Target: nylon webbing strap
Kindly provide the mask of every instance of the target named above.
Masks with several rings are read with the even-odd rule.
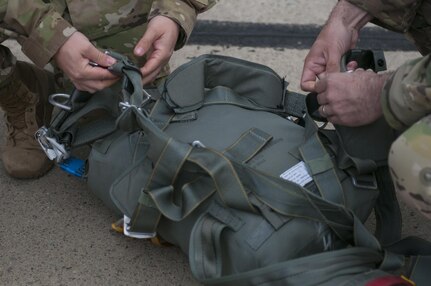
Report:
[[[304,117],[306,121],[305,142],[299,149],[302,157],[309,168],[314,181],[322,196],[326,199],[339,204],[345,204],[345,200],[343,190],[341,184],[335,171],[333,163],[328,153],[318,137],[317,128],[314,123],[310,120],[309,116]]]
[[[356,157],[352,157],[347,151],[344,146],[345,146],[341,139],[338,131],[330,130],[324,130],[320,132],[331,142],[336,146],[335,150],[336,154],[337,165],[343,170],[347,170],[352,167],[355,171],[355,174],[368,174],[376,170],[377,165],[374,160],[368,159],[361,159]]]
[[[207,235],[198,239],[194,237],[196,233],[204,227],[201,220],[198,228],[194,229],[190,242],[190,248],[189,259],[192,272],[198,279],[206,285],[240,286],[259,285],[283,286],[288,285],[326,286],[341,285],[354,285],[348,283],[344,284],[352,279],[355,275],[365,273],[373,269],[382,258],[379,252],[366,248],[356,247],[311,255],[295,259],[288,260],[245,272],[221,276],[219,269],[222,259],[220,249],[220,242],[214,241],[221,238],[221,233],[228,227],[218,222],[213,222],[208,219],[205,231]],[[218,246],[211,249],[203,246],[211,242]],[[208,251],[206,254],[199,251]]]
[[[206,176],[200,176],[198,179],[183,185],[180,191],[181,197],[180,201],[176,204],[172,204],[172,197],[171,193],[165,192],[162,190],[156,190],[152,192],[152,197],[155,202],[164,216],[174,221],[180,221],[187,217],[189,214],[202,204],[212,195],[217,191],[211,178]]]
[[[171,139],[167,143],[158,160],[155,164],[154,168],[147,185],[144,189],[139,200],[139,205],[135,210],[131,219],[130,230],[136,232],[143,232],[147,233],[151,232],[155,232],[161,215],[160,209],[169,209],[174,206],[173,199],[173,184],[192,147],[178,142]],[[154,204],[147,199],[148,194],[151,197],[156,205],[154,209]],[[157,205],[157,203],[163,203],[169,205]]]
[[[429,285],[430,279],[431,259],[431,243],[428,241],[418,237],[413,236],[409,236],[390,245],[385,247],[386,254],[391,253],[394,258],[398,257],[403,258],[407,256],[411,257],[411,264],[408,275],[411,280],[418,286],[422,286]],[[385,259],[382,264],[386,261],[386,256]]]
[[[240,162],[245,163],[254,157],[273,137],[269,134],[257,128],[251,128],[251,129],[242,134],[238,140],[230,146],[223,152]]]
[[[162,100],[158,100],[155,104],[150,113],[149,116],[150,117],[152,122],[158,126],[161,130],[164,130],[168,125],[171,121],[171,120],[174,116],[175,115],[166,103],[166,102]]]
[[[111,72],[120,76],[123,76],[123,80],[122,87],[123,98],[125,102],[138,107],[142,104],[143,100],[143,96],[142,75],[140,70],[134,63],[130,61],[127,57],[113,51],[109,51],[109,55],[110,55],[117,59],[117,62],[109,68]]]
[[[204,280],[210,277],[221,277],[222,261],[220,255],[221,253],[220,236],[223,230],[229,226],[208,215],[204,214],[197,221],[192,231],[189,250],[189,259],[191,268],[197,279]]]
[[[255,211],[248,199],[247,192],[237,174],[230,160],[220,153],[212,149],[194,148],[190,154],[188,160],[202,168],[213,180],[218,193],[223,201],[226,205],[236,209],[253,212]]]
[[[431,260],[431,256],[419,256],[414,258],[414,264],[411,270],[410,277],[408,278],[414,282],[416,286],[428,286],[430,283],[430,278]]]
[[[61,132],[68,130],[71,126],[77,123],[81,119],[88,115],[97,110],[102,110],[106,111],[110,115],[115,117],[118,113],[118,94],[111,89],[107,89],[102,92],[98,92],[94,94],[84,106],[80,109],[70,114],[64,121],[58,129]]]
[[[379,167],[376,172],[376,177],[379,188],[379,195],[375,206],[376,224],[376,230],[375,234],[383,246],[391,244],[401,239],[402,223],[402,215],[400,210],[393,183],[389,173],[388,167]]]
[[[285,95],[284,106],[286,112],[290,115],[300,118],[302,117],[306,109],[306,104],[305,100],[306,96],[302,94],[286,91]]]
[[[116,130],[116,121],[115,116],[118,112],[118,95],[109,88],[109,92],[99,92],[93,95],[87,103],[87,104],[77,111],[71,114],[64,122],[61,127],[60,132],[65,132],[69,131],[73,132],[73,146],[80,146],[110,134]],[[102,110],[106,112],[103,116],[94,120],[90,120],[87,122],[81,120],[87,116],[95,116],[91,114]],[[77,128],[72,128],[72,126],[77,126]]]
[[[246,189],[252,190],[258,198],[276,212],[282,215],[290,217],[300,217],[322,222],[330,226],[333,231],[343,240],[349,242],[353,242],[353,228],[355,223],[353,213],[341,205],[335,204],[313,194],[302,187],[294,183],[270,176],[251,168],[246,165],[233,162],[238,175]]]

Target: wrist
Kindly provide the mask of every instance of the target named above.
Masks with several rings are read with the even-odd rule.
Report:
[[[346,0],[340,0],[332,11],[330,16],[328,22],[333,22],[337,24],[345,27],[350,30],[358,32],[360,29],[373,19],[373,16],[366,11],[352,4]]]

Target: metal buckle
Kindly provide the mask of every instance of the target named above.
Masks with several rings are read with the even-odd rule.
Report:
[[[71,95],[70,94],[60,93],[56,93],[49,96],[49,103],[59,108],[67,111],[71,111],[72,109],[72,107],[68,105],[64,104],[71,98]],[[62,99],[62,101],[58,101],[57,99]]]
[[[131,231],[130,220],[130,219],[128,216],[124,215],[123,218],[123,231],[124,235],[135,238],[142,239],[154,238],[157,234],[156,232],[150,233],[139,232]]]
[[[140,107],[131,104],[127,101],[123,101],[119,103],[120,108],[124,111],[125,110],[131,107],[135,107],[136,108],[140,111],[142,110],[142,107],[146,105],[152,98],[152,96],[144,89],[143,88],[143,92],[145,96],[145,97],[141,103]]]
[[[194,147],[201,148],[206,148],[206,147],[201,141],[197,140],[194,141],[190,144]]]
[[[38,142],[45,153],[50,160],[52,160],[56,159],[56,162],[60,162],[69,157],[70,155],[63,144],[58,143],[56,139],[52,137],[47,136],[48,130],[45,126],[42,126],[35,134],[35,138]]]
[[[378,187],[376,178],[374,174],[370,174],[370,175],[352,176],[352,181],[354,186],[359,188],[370,189],[376,190]]]

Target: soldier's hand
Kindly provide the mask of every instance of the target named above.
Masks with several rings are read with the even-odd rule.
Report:
[[[179,34],[179,27],[177,23],[167,17],[161,16],[155,16],[148,24],[146,32],[136,46],[134,50],[135,55],[139,57],[145,56],[147,57],[147,61],[141,69],[141,71],[143,78],[143,84],[149,83],[155,80],[157,76],[160,72],[164,65],[168,63],[173,53]]]
[[[115,59],[98,50],[94,45],[93,46],[86,36],[79,32],[75,32],[60,48],[54,56],[54,59],[61,70],[67,75],[78,90],[87,91],[92,93],[96,91],[101,90],[111,85],[119,79],[119,78],[103,67],[108,67],[115,63]],[[101,66],[101,67],[92,66],[88,63],[91,61]]]
[[[340,0],[334,8],[327,22],[314,43],[305,59],[301,80],[301,88],[305,91],[315,91],[316,80],[320,77],[327,73],[340,71],[340,62],[343,55],[349,50],[354,48],[358,39],[359,31],[372,17],[367,12],[344,0]],[[347,65],[347,70],[352,70],[357,67],[357,63],[352,62]]]
[[[357,69],[353,72],[347,73],[333,73],[327,74],[316,83],[315,89],[318,94],[317,99],[320,106],[319,111],[321,115],[327,118],[329,122],[340,125],[349,126],[359,126],[368,124],[379,118],[382,114],[382,110],[380,100],[380,95],[385,81],[390,74],[377,74],[370,70]]]
[[[301,80],[301,88],[305,91],[315,91],[315,85],[318,78],[326,73],[335,72],[340,72],[340,61],[343,54],[355,46],[357,40],[358,34],[341,25],[333,23],[328,23],[321,32],[305,58]],[[354,66],[348,68],[354,68]]]

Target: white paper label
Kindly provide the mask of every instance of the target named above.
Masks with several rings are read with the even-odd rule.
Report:
[[[301,161],[280,175],[281,178],[285,180],[290,181],[297,184],[301,186],[305,186],[305,185],[313,180],[312,178],[309,174],[306,167],[304,162],[302,161]]]

